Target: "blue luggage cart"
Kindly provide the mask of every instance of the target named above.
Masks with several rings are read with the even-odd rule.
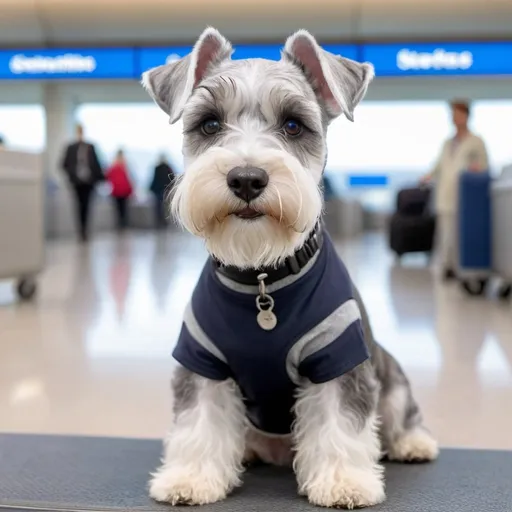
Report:
[[[459,186],[459,266],[462,286],[468,294],[478,296],[484,293],[492,272],[492,231],[491,196],[490,192],[491,178],[489,172],[465,172],[460,175]]]
[[[494,270],[493,265],[493,211],[491,187],[492,180],[489,172],[466,172],[460,175],[459,189],[459,271],[463,289],[472,296],[480,296],[484,294]],[[510,297],[510,285],[507,281],[498,291],[498,297],[505,299]],[[498,276],[502,278],[507,276]]]

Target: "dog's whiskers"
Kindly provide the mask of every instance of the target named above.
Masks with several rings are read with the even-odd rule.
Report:
[[[279,223],[282,223],[283,217],[283,207],[281,195],[278,188],[277,187],[273,187],[275,188],[275,191],[279,201],[280,212]]]
[[[297,190],[300,200],[298,212],[296,218],[290,227],[295,230],[295,226],[299,220],[300,217],[302,212],[303,204],[303,196],[299,186],[298,185],[296,181],[294,183],[295,187]],[[307,224],[302,231],[298,231],[296,232],[302,233],[306,230],[307,226]]]

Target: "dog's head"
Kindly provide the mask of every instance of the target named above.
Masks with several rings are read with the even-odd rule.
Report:
[[[224,264],[247,268],[276,265],[302,245],[322,214],[322,198],[319,186],[326,160],[326,130],[330,121],[341,114],[352,120],[354,108],[364,95],[373,75],[373,67],[325,52],[307,31],[299,31],[287,39],[280,62],[259,59],[231,60],[232,46],[220,33],[210,27],[200,37],[191,54],[173,63],[158,67],[145,73],[143,83],[155,101],[170,117],[170,122],[183,119],[185,172],[176,187],[172,203],[173,214],[189,231],[204,238],[209,251]]]

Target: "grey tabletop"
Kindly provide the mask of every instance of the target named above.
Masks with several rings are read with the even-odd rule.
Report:
[[[154,503],[147,495],[148,474],[158,466],[162,443],[150,440],[19,435],[0,435],[0,510],[89,511],[149,511],[160,512],[171,507]],[[460,450],[443,450],[438,461],[431,464],[414,465],[386,464],[387,501],[371,510],[381,512],[512,512],[512,452]],[[306,500],[297,496],[294,477],[290,470],[260,466],[246,471],[243,487],[234,492],[225,502],[200,507],[201,512],[250,512],[289,511],[303,512],[321,510],[308,504]],[[184,507],[192,512],[197,507]]]

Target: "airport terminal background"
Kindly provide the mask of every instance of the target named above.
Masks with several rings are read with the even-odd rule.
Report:
[[[370,181],[359,184],[359,190],[350,189],[348,193],[360,195],[368,207],[389,212],[393,208],[394,194],[398,187],[414,181],[434,165],[438,150],[451,133],[450,110],[447,101],[434,99],[418,100],[367,100],[358,109],[356,123],[349,123],[342,119],[333,122],[328,135],[328,159],[325,172],[334,182],[339,193],[350,188],[349,175],[364,176]],[[167,116],[150,101],[112,102],[106,100],[102,102],[85,102],[70,108],[66,132],[60,138],[61,145],[54,144],[57,157],[72,136],[74,124],[80,123],[84,128],[88,139],[94,142],[105,165],[111,162],[119,148],[123,148],[138,190],[137,198],[143,200],[159,155],[166,153],[178,173],[182,171],[181,145],[182,141],[182,126],[180,122],[169,127]],[[484,138],[489,151],[491,171],[496,175],[512,161],[511,147],[508,132],[512,115],[512,99],[474,100],[471,124],[473,130]],[[7,148],[42,152],[46,146],[47,132],[45,109],[41,104],[0,105],[0,132]],[[60,183],[64,177],[57,167],[49,178],[50,182]],[[26,126],[32,126],[27,134]],[[386,178],[379,183],[379,177]]]
[[[344,56],[374,63],[377,77],[364,102],[358,109],[356,124],[337,119],[329,130],[327,173],[339,193],[348,186],[350,195],[357,195],[369,209],[391,211],[395,190],[420,176],[434,164],[439,147],[451,132],[449,100],[458,97],[473,100],[471,128],[484,138],[489,151],[491,172],[496,175],[512,160],[507,132],[512,111],[511,68],[508,57],[512,52],[512,43],[498,42],[487,43],[475,42],[454,43],[441,42],[425,44],[416,43],[352,45],[326,43],[326,48]],[[158,154],[166,152],[177,171],[181,172],[181,122],[168,128],[166,116],[150,101],[137,80],[143,71],[186,54],[191,46],[172,46],[152,48],[130,48],[110,50],[79,48],[53,50],[8,49],[0,52],[0,132],[7,147],[40,151],[46,147],[49,181],[63,181],[59,166],[62,149],[69,140],[76,122],[83,124],[88,138],[96,144],[105,165],[110,162],[119,148],[124,148],[138,190],[137,199],[144,202],[144,192]],[[235,58],[260,56],[279,59],[280,44],[235,45]],[[363,181],[355,179],[359,190],[351,188],[350,176],[364,177]],[[92,60],[94,66],[81,68],[78,64]],[[68,64],[71,59],[79,59],[74,68]],[[32,128],[29,133],[25,128],[28,122]]]
[[[92,38],[73,21],[48,48],[42,41],[25,39],[6,29],[0,41],[0,133],[6,149],[42,153],[45,182],[45,266],[38,278],[38,293],[34,302],[20,303],[10,280],[0,282],[0,431],[161,438],[169,422],[169,379],[173,363],[170,355],[180,327],[182,314],[206,256],[202,243],[171,225],[166,232],[154,231],[148,186],[159,155],[165,152],[177,173],[182,172],[180,123],[170,126],[166,115],[153,104],[138,81],[140,70],[186,52],[206,23],[217,24],[240,46],[239,56],[247,52],[278,55],[281,40],[294,29],[283,13],[267,26],[263,21],[234,29],[235,13],[225,20],[214,18],[180,29],[178,17],[167,11],[169,24],[152,17],[157,35],[152,39],[150,25],[139,29],[135,14],[129,23],[135,35],[132,43],[112,28],[117,37],[107,37],[117,17],[101,17],[95,2],[90,13],[83,16]],[[512,308],[510,302],[496,300],[494,280],[488,295],[478,298],[467,297],[456,283],[443,283],[435,262],[416,254],[397,262],[388,246],[387,228],[399,188],[416,185],[420,177],[431,169],[443,142],[453,133],[449,101],[459,97],[472,101],[471,129],[486,141],[492,175],[497,178],[512,159],[512,17],[481,6],[437,25],[437,17],[419,9],[413,24],[391,19],[377,7],[366,34],[353,34],[342,14],[336,27],[313,16],[309,29],[345,55],[375,62],[377,77],[355,115],[355,123],[336,119],[329,132],[326,174],[331,180],[343,215],[332,224],[338,249],[366,301],[377,338],[404,365],[429,425],[445,446],[512,450]],[[120,236],[115,231],[108,191],[100,186],[94,210],[94,229],[88,245],[78,244],[69,189],[60,167],[65,146],[73,140],[76,123],[84,126],[86,140],[95,144],[104,168],[111,163],[117,150],[123,147],[136,190],[131,202],[131,227]],[[55,61],[71,52],[82,59],[78,72],[55,72]],[[304,17],[294,20],[304,26]]]

